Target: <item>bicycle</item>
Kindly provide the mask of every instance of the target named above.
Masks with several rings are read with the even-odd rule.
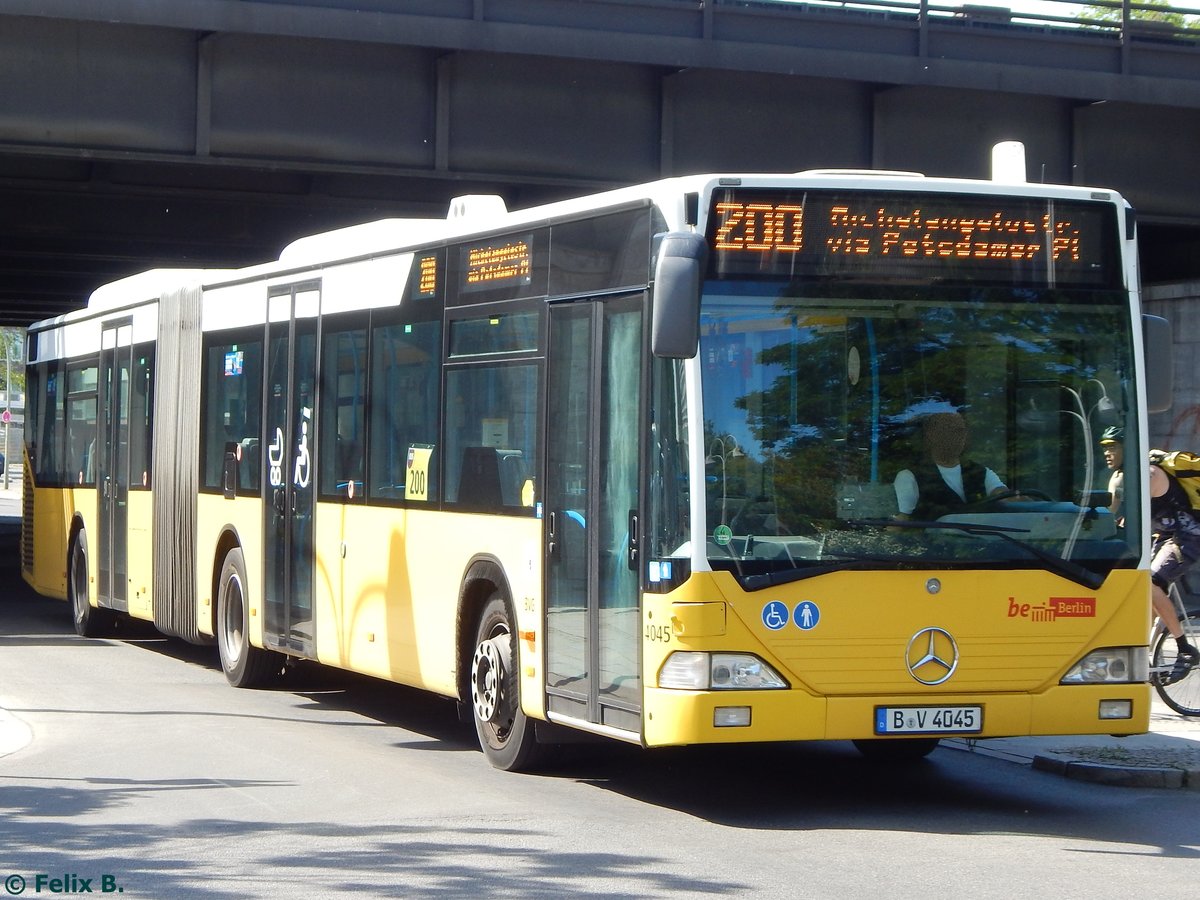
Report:
[[[1163,702],[1180,715],[1191,717],[1200,717],[1200,666],[1194,666],[1176,681],[1171,679],[1176,660],[1177,650],[1176,640],[1170,636],[1160,621],[1156,621],[1152,641],[1152,650],[1150,670],[1150,681]],[[1176,586],[1172,584],[1169,594],[1173,601],[1184,633],[1189,643],[1196,647],[1200,634],[1200,608],[1187,608]]]

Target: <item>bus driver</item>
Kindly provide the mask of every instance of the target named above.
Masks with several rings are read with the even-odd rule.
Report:
[[[979,502],[1007,490],[1006,486],[992,470],[962,457],[966,444],[967,430],[964,418],[956,412],[930,414],[923,421],[923,444],[929,459],[910,469],[904,469],[897,473],[894,484],[900,518],[933,521],[959,507]]]

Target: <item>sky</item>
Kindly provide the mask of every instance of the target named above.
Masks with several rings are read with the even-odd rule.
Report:
[[[1063,18],[1072,18],[1081,13],[1088,4],[1085,0],[1070,0],[1070,2],[1056,2],[1056,0],[964,0],[969,5],[1002,7],[1017,13],[1052,16]],[[1172,0],[1169,5],[1193,16],[1200,16],[1200,0],[1189,0],[1186,4]],[[930,4],[936,7],[952,7],[964,4],[953,0],[930,0]],[[777,0],[777,2],[804,2],[804,0]],[[907,0],[916,6],[920,0]],[[856,0],[849,0],[852,5]]]

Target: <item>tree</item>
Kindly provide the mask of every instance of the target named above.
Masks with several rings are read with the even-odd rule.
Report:
[[[25,329],[11,327],[0,328],[0,354],[4,354],[0,361],[0,390],[8,393],[11,377],[11,390],[14,395],[25,393],[25,378],[24,349]]]
[[[1176,29],[1185,29],[1192,24],[1184,14],[1175,10],[1170,0],[1131,0],[1131,4],[1136,6],[1129,11],[1131,18],[1140,22],[1155,22],[1170,26]],[[1102,6],[1088,5],[1078,17],[1081,22],[1088,24],[1099,22],[1120,24],[1123,20],[1123,6]]]

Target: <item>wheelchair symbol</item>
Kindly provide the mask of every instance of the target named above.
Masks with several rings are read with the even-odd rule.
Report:
[[[788,624],[790,617],[789,611],[786,605],[778,601],[770,601],[762,609],[762,621],[767,628],[776,631],[782,629]]]

